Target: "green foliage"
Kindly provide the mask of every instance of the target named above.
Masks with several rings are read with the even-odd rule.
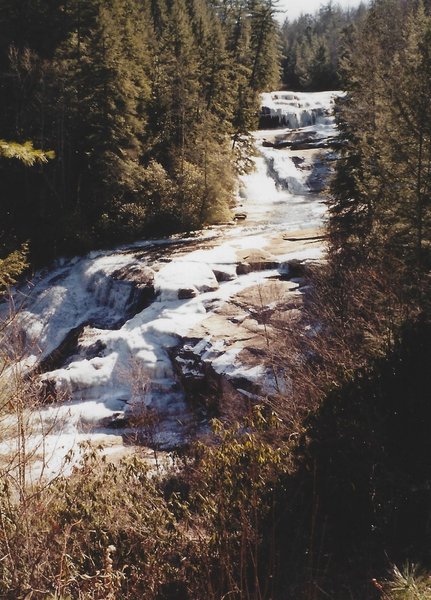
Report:
[[[28,166],[32,166],[36,163],[45,163],[50,159],[54,159],[56,154],[52,151],[45,152],[34,148],[32,143],[28,141],[23,144],[19,144],[15,142],[7,142],[0,139],[0,156],[10,159],[17,159]]]
[[[17,250],[7,255],[4,259],[0,259],[0,293],[4,291],[9,286],[15,283],[20,274],[23,272],[28,265],[28,247],[25,243],[20,250]]]
[[[343,64],[348,94],[339,104],[339,119],[344,138],[343,152],[333,184],[333,198],[330,204],[330,219],[329,226],[334,264],[344,265],[351,261],[362,264],[375,265],[389,274],[398,271],[400,290],[411,303],[411,309],[427,310],[426,293],[427,279],[424,274],[429,269],[431,240],[429,191],[431,179],[427,159],[431,146],[431,116],[428,103],[430,79],[426,74],[429,70],[430,20],[421,7],[403,6],[395,0],[382,0],[374,5],[363,25],[352,38],[350,52],[345,56]]]
[[[290,23],[287,18],[281,29],[281,37],[283,45],[283,83],[289,89],[314,91],[340,89],[339,67],[343,52],[344,39],[346,32],[355,23],[360,22],[366,10],[362,4],[356,9],[344,9],[329,2],[313,15],[308,14],[302,15]]]
[[[1,126],[4,137],[19,141],[29,139],[55,151],[55,159],[48,164],[40,164],[52,156],[27,146],[2,145],[3,152],[20,153],[27,162],[39,162],[39,168],[27,174],[19,164],[0,163],[0,174],[7,199],[0,209],[3,237],[11,248],[28,239],[34,256],[43,261],[49,255],[140,236],[158,226],[165,233],[226,219],[232,200],[235,165],[244,163],[250,148],[242,142],[256,122],[259,92],[278,78],[277,29],[272,2],[243,0],[218,6],[204,0],[185,1],[139,0],[78,0],[66,3],[33,2],[18,10],[8,2],[0,10],[0,22],[3,44],[0,55],[2,95],[0,99]],[[159,164],[168,182],[161,195],[158,182],[152,191],[147,171]]]
[[[33,145],[30,141],[22,144],[0,140],[0,156],[9,159],[16,159],[28,166],[32,166],[36,163],[44,163],[56,156],[52,151],[46,152],[34,149]],[[18,277],[25,269],[28,265],[28,244],[24,243],[19,250],[13,251],[4,258],[0,258],[0,294],[9,286],[15,283]]]

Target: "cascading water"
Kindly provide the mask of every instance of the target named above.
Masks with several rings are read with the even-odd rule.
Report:
[[[325,209],[321,193],[329,169],[327,159],[316,150],[328,149],[336,135],[335,119],[333,113],[334,99],[340,92],[301,93],[283,92],[262,93],[262,105],[260,123],[264,128],[271,125],[272,129],[260,129],[255,134],[256,145],[258,152],[255,162],[256,170],[243,178],[243,185],[240,192],[250,218],[263,225],[286,227],[297,229],[322,225]]]
[[[335,135],[334,119],[330,114],[334,93],[304,94],[275,93],[263,95],[262,116],[271,120],[265,124],[290,126],[283,129],[261,130],[255,133],[258,154],[255,159],[256,171],[242,178],[240,192],[241,210],[248,216],[241,225],[219,227],[203,232],[197,237],[147,241],[111,251],[91,253],[85,257],[59,261],[53,268],[38,273],[28,285],[22,285],[15,291],[13,301],[18,311],[5,335],[4,343],[16,348],[17,365],[24,370],[39,369],[38,378],[50,404],[40,410],[27,447],[38,447],[43,439],[45,474],[53,475],[63,468],[63,459],[79,442],[91,440],[118,447],[133,433],[127,420],[129,413],[151,407],[160,417],[151,443],[168,448],[184,442],[196,426],[195,415],[189,406],[170,353],[236,294],[283,271],[291,258],[318,258],[324,250],[320,247],[288,249],[274,233],[321,226],[325,206],[319,193],[329,168],[324,153],[328,154],[328,140]],[[226,339],[211,340],[210,332],[202,340],[194,339],[193,351],[227,377],[235,375],[257,381],[265,374],[262,368],[243,365],[237,360],[240,347],[229,347]],[[271,257],[262,258],[258,269],[243,260],[265,247],[271,248]],[[0,443],[0,455],[12,452],[15,441],[11,439]]]
[[[282,91],[276,91],[262,94],[262,103],[259,128],[263,129],[271,127],[295,129],[318,125],[333,125],[333,117],[331,109],[331,101],[335,92],[306,93]]]

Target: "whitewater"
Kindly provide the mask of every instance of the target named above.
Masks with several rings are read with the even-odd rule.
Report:
[[[319,260],[325,253],[320,236],[308,243],[306,232],[321,231],[325,217],[324,186],[336,155],[332,142],[337,137],[332,105],[337,92],[308,93],[274,92],[262,95],[262,128],[254,133],[256,149],[255,170],[240,179],[235,222],[168,239],[147,240],[105,251],[94,251],[85,256],[59,260],[52,266],[37,272],[32,279],[14,289],[11,304],[1,306],[1,317],[9,323],[3,332],[2,344],[13,361],[8,373],[33,373],[45,405],[27,415],[28,433],[25,450],[32,455],[32,477],[49,476],[69,472],[81,457],[83,444],[102,445],[106,454],[116,456],[138,443],[170,451],[196,437],[207,425],[207,415],[191,403],[183,378],[201,378],[203,365],[210,365],[213,371],[232,381],[244,395],[259,388],[262,394],[271,393],[271,380],[263,364],[242,357],[249,342],[237,334],[250,320],[250,314],[243,306],[239,315],[225,309],[232,300],[268,280],[284,279],[289,292],[298,293],[299,282],[288,275],[293,261]],[[12,433],[0,442],[0,456],[7,457],[17,452],[17,439]],[[12,432],[18,416],[12,414],[6,417]],[[145,420],[145,414],[152,414],[151,428]],[[142,432],[136,423],[143,414]]]

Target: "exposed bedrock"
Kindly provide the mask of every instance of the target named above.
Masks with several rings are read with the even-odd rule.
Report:
[[[299,281],[274,279],[247,288],[236,294],[206,319],[170,353],[180,381],[194,410],[201,411],[206,417],[239,415],[248,409],[250,405],[276,393],[271,362],[271,347],[273,339],[286,323],[292,324],[301,318],[302,295]],[[292,275],[297,275],[298,271],[292,271]]]
[[[117,269],[110,273],[102,272],[97,272],[92,276],[87,285],[87,290],[93,293],[98,305],[113,309],[117,315],[121,311],[121,317],[114,320],[104,320],[103,314],[91,320],[91,325],[114,329],[119,328],[129,319],[152,303],[156,296],[154,281],[155,275],[154,271],[149,267],[135,263]]]
[[[65,331],[64,335],[53,349],[43,355],[37,366],[37,372],[42,373],[60,368],[74,355],[80,350],[79,341],[85,329],[101,327],[105,329],[119,329],[125,322],[151,304],[156,298],[154,283],[155,271],[145,266],[133,264],[118,269],[109,274],[97,272],[87,281],[86,290],[93,295],[96,305],[107,307],[103,312],[95,311],[91,314],[87,315],[87,319]],[[86,348],[86,358],[92,358],[101,354],[104,345],[96,340],[91,348]]]
[[[321,228],[325,213],[325,198],[315,192],[321,189],[331,162],[337,158],[337,153],[315,148],[333,143],[336,127],[331,111],[336,93],[303,94],[276,92],[262,95],[265,116],[280,124],[307,129],[275,130],[254,132],[257,154],[253,159],[256,169],[241,176],[236,222],[165,240],[143,240],[128,247],[92,252],[85,256],[60,260],[52,267],[36,274],[32,281],[15,289],[14,306],[19,308],[3,344],[16,350],[18,368],[27,373],[38,368],[45,403],[35,424],[34,441],[39,433],[48,431],[46,442],[53,455],[39,464],[51,476],[59,473],[65,457],[73,450],[74,462],[68,462],[68,470],[80,460],[79,444],[87,442],[105,445],[119,456],[126,450],[125,445],[142,442],[153,447],[173,448],[194,439],[197,431],[206,430],[208,415],[238,415],[251,404],[279,393],[283,367],[274,355],[280,343],[287,343],[285,331],[303,327],[302,299],[305,288],[301,284],[309,261],[321,260],[325,251]]]
[[[265,139],[262,143],[262,147],[269,147],[279,150],[287,148],[293,151],[313,149],[317,149],[340,148],[340,142],[337,138],[324,136],[320,135],[318,131],[310,130],[307,131],[297,130],[276,135],[271,139]]]
[[[210,351],[211,343],[197,338],[185,338],[180,346],[171,351],[171,357],[177,374],[186,395],[187,400],[195,413],[206,419],[228,412],[228,407],[224,405],[228,398],[231,402],[235,397],[235,405],[242,404],[243,399],[237,390],[235,385],[238,381],[231,380],[223,373],[217,372],[210,360],[203,358],[205,352]],[[206,350],[202,351],[204,346]]]

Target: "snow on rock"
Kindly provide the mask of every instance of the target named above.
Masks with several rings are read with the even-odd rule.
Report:
[[[277,91],[267,93],[263,93],[261,96],[260,128],[273,127],[301,128],[317,124],[326,124],[332,120],[331,109],[334,98],[339,92],[302,93],[298,92]]]
[[[159,295],[159,300],[161,301],[190,298],[195,296],[201,292],[215,291],[219,286],[213,271],[205,264],[184,259],[182,260],[174,260],[162,268],[158,273],[156,279],[156,289]],[[185,293],[185,290],[190,291],[190,295]]]
[[[278,280],[293,276],[292,261],[320,260],[324,251],[320,229],[326,210],[313,178],[322,184],[327,174],[324,149],[292,150],[292,146],[275,147],[274,130],[256,132],[255,171],[242,177],[238,212],[246,216],[238,224],[206,232],[192,238],[138,242],[133,245],[57,262],[53,268],[38,272],[28,286],[22,285],[15,291],[13,301],[18,310],[3,340],[23,370],[38,366],[45,405],[39,410],[28,447],[44,447],[47,454],[38,467],[55,474],[73,450],[75,459],[69,460],[67,469],[80,458],[79,443],[90,442],[117,448],[135,438],[134,418],[150,408],[157,412],[158,422],[151,443],[169,449],[195,435],[196,413],[187,398],[184,373],[200,387],[208,370],[255,398],[268,375],[262,357],[265,351],[265,328],[261,316],[279,320],[288,294],[292,320],[298,313],[296,283]],[[311,139],[334,135],[334,120],[330,113],[334,93],[306,94],[276,92],[263,95],[264,114],[288,127],[308,125],[304,135]],[[0,442],[0,456],[8,453],[14,440]],[[267,293],[274,294],[276,280],[281,301],[265,299]],[[198,391],[202,397],[210,393],[205,386]],[[276,136],[287,136],[288,130],[277,130]],[[3,315],[9,309],[0,307]]]
[[[264,250],[251,248],[249,249],[242,249],[237,252],[238,259],[237,274],[241,275],[257,271],[272,269],[277,269],[279,266],[279,262],[275,256]]]

